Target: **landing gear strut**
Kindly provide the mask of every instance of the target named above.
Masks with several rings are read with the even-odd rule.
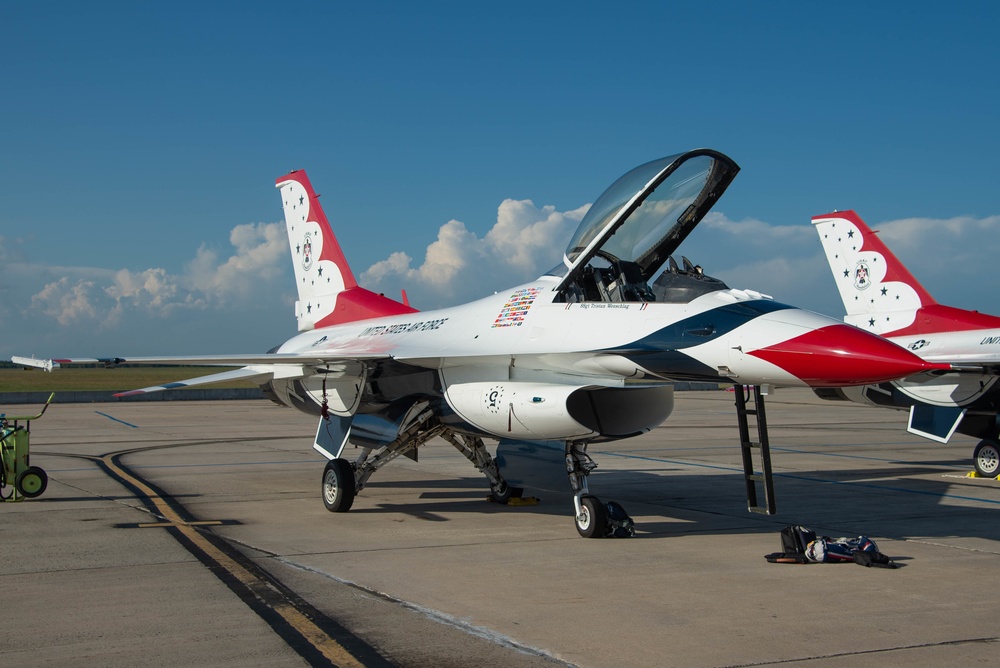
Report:
[[[520,488],[509,486],[500,473],[498,465],[487,449],[481,438],[465,435],[457,435],[449,430],[445,430],[439,435],[450,443],[470,461],[478,470],[484,474],[490,483],[491,495],[491,500],[498,503],[505,504],[512,499],[521,497],[524,491]]]
[[[634,533],[634,523],[621,505],[613,501],[605,503],[589,493],[587,477],[598,466],[586,452],[586,444],[566,443],[566,465],[571,487],[574,493],[575,522],[578,533],[585,538],[618,537],[631,537]]]
[[[523,490],[508,485],[500,473],[498,465],[487,449],[481,438],[456,434],[438,421],[426,402],[412,407],[413,418],[407,420],[395,439],[387,443],[376,453],[374,447],[364,447],[354,462],[339,457],[328,461],[322,476],[322,496],[325,507],[332,512],[347,512],[352,506],[357,493],[363,489],[372,474],[400,455],[416,459],[416,452],[418,448],[432,438],[439,436],[449,442],[483,473],[489,481],[493,500],[503,503],[521,496]]]

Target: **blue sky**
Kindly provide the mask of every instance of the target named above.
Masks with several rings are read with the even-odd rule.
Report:
[[[995,36],[1000,10],[992,3],[676,3],[505,3],[45,2],[0,4],[0,57],[6,65],[0,119],[0,296],[6,309],[0,357],[263,352],[294,334],[293,282],[274,179],[292,168],[307,168],[356,274],[370,287],[394,294],[404,287],[418,309],[449,305],[503,289],[554,266],[581,210],[622,173],[643,161],[705,145],[731,155],[744,169],[710,218],[680,250],[734,287],[756,288],[787,302],[839,317],[843,313],[809,217],[852,207],[885,237],[938,301],[1000,314],[995,264],[1000,248],[1000,198],[997,177],[1000,46]]]

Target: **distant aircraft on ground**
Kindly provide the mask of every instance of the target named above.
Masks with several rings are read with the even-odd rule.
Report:
[[[923,373],[900,380],[840,389],[820,388],[815,392],[824,398],[848,400],[875,406],[909,410],[908,432],[946,444],[956,431],[980,439],[972,455],[976,473],[987,478],[1000,475],[1000,445],[998,419],[1000,407],[1000,386],[996,385],[1000,371],[1000,317],[938,304],[880,239],[853,210],[812,217],[812,222],[818,234],[847,312],[844,321],[885,337],[930,362],[949,364],[958,369],[951,373]]]
[[[461,306],[423,312],[358,286],[304,170],[278,177],[299,297],[295,308],[300,334],[266,354],[183,357],[115,357],[106,363],[232,365],[236,370],[125,393],[121,396],[239,378],[256,380],[272,400],[320,416],[314,447],[329,460],[322,476],[322,499],[330,511],[344,512],[375,471],[400,454],[416,459],[417,448],[433,437],[442,437],[464,454],[488,478],[494,500],[507,501],[527,489],[572,490],[577,531],[585,537],[632,534],[632,522],[618,504],[601,502],[588,491],[588,475],[597,467],[587,452],[588,444],[639,435],[658,426],[672,413],[674,381],[730,382],[738,387],[737,406],[751,511],[773,512],[769,459],[764,451],[764,477],[752,470],[748,417],[756,415],[762,440],[766,439],[761,386],[837,387],[878,383],[945,366],[929,363],[884,339],[818,314],[785,305],[755,291],[730,289],[683,258],[680,266],[671,255],[721,196],[740,168],[720,152],[700,149],[651,161],[622,175],[590,208],[557,265],[538,279]],[[750,487],[764,480],[768,503],[758,507]],[[753,386],[755,409],[747,409],[743,387]],[[361,450],[351,462],[343,456],[348,441]],[[499,440],[495,458],[486,448],[483,438]],[[52,367],[51,362],[16,358],[17,363]],[[95,362],[91,359],[65,359],[56,364]]]

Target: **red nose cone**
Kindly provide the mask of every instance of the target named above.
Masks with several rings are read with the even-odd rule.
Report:
[[[872,384],[901,378],[921,371],[950,369],[949,365],[926,362],[905,349],[877,336],[848,325],[838,324],[821,328],[771,346],[747,353],[777,366],[794,375],[812,387],[834,387]]]

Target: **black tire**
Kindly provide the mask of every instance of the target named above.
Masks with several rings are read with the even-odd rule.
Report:
[[[506,481],[501,480],[499,485],[491,486],[491,493],[492,501],[498,503],[505,504],[514,498],[520,498],[523,494],[523,489],[509,486]]]
[[[46,490],[48,480],[47,475],[42,468],[30,466],[19,474],[15,482],[15,488],[19,493],[28,498],[34,498],[39,496]]]
[[[996,441],[984,439],[978,443],[974,451],[973,458],[973,462],[976,473],[981,477],[990,478],[996,478],[1000,473],[1000,445]]]
[[[356,495],[356,488],[354,471],[350,463],[346,459],[338,458],[329,461],[325,467],[322,480],[321,495],[326,509],[331,512],[348,512],[352,506]]]
[[[607,513],[605,505],[595,496],[587,495],[581,498],[582,517],[576,517],[575,522],[578,533],[584,538],[599,538],[604,537],[607,527]]]

